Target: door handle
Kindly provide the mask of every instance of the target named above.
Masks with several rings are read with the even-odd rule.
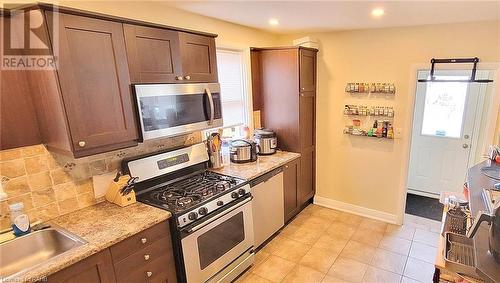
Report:
[[[468,135],[464,135],[464,139],[469,139],[471,137]]]
[[[210,119],[208,123],[210,125],[212,125],[214,120],[214,104],[213,97],[209,88],[205,88],[205,92],[206,92],[209,99],[210,111]]]
[[[466,149],[470,146],[468,144],[464,144],[461,146],[465,149]]]

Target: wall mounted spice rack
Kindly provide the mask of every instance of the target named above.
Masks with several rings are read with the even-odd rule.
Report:
[[[370,116],[383,117],[387,117],[391,118],[394,117],[394,111],[393,107],[379,106],[370,106],[370,107],[363,105],[345,105],[344,112],[345,115]]]
[[[357,119],[353,120],[353,124],[345,127],[343,133],[349,135],[370,137],[384,139],[394,139],[394,130],[391,122],[387,121],[383,121],[375,120],[373,126],[365,131],[361,127],[361,121]]]
[[[387,94],[395,94],[396,90],[395,85],[392,83],[348,83],[345,88],[346,93],[371,93],[378,94],[376,93]]]

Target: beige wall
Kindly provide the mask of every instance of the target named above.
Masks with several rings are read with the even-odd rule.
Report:
[[[399,189],[405,185],[404,167],[410,133],[409,123],[412,118],[412,98],[414,85],[410,84],[414,64],[428,63],[431,58],[444,58],[478,56],[483,62],[500,62],[500,22],[484,22],[478,23],[366,30],[309,34],[319,40],[317,111],[317,195],[326,198],[391,214],[398,214],[402,201]],[[373,104],[395,106],[395,128],[402,128],[402,137],[393,141],[368,139],[343,135],[342,130],[345,124],[351,122],[341,114],[345,103],[365,103],[344,92],[344,87],[347,82],[392,82],[396,84],[397,92],[394,99],[370,99]],[[301,34],[280,37],[281,44],[290,44],[293,39],[305,36]]]

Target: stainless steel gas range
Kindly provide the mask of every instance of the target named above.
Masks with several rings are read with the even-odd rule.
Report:
[[[122,165],[124,171],[134,177],[138,177],[135,189],[138,201],[172,212],[173,217],[170,224],[179,282],[197,283],[202,282],[230,282],[251,265],[254,260],[254,240],[252,210],[252,197],[250,191],[250,185],[244,180],[208,171],[208,156],[206,146],[202,143],[188,147],[162,153],[126,160]]]

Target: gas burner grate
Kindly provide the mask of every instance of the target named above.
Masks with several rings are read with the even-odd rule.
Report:
[[[222,193],[227,190],[242,182],[235,178],[218,174],[210,171],[207,171],[188,177],[154,190],[148,194],[141,197],[149,200],[151,202],[159,204],[170,209],[175,212],[180,212],[201,202]]]

